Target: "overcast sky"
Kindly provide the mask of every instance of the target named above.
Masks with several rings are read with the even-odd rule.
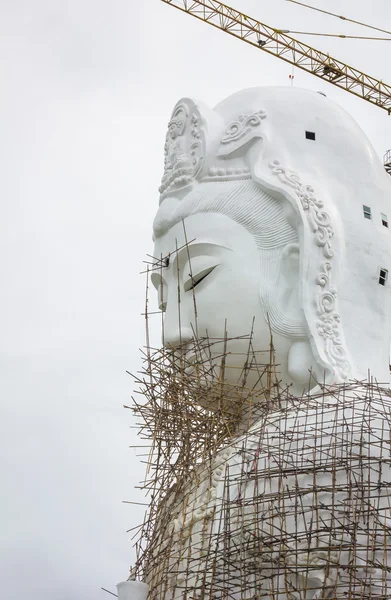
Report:
[[[162,173],[164,136],[172,107],[181,96],[196,96],[212,106],[238,89],[262,85],[289,85],[290,66],[155,0],[0,0],[1,138],[0,144],[1,252],[0,257],[1,302],[1,503],[0,593],[3,600],[104,600],[112,597],[100,590],[101,585],[115,592],[115,583],[126,578],[135,553],[127,530],[141,521],[143,509],[120,503],[124,500],[143,501],[143,493],[132,489],[143,476],[143,467],[129,447],[134,441],[132,414],[121,407],[129,402],[134,385],[125,370],[136,371],[141,367],[139,348],[144,344],[144,277],[139,275],[146,253],[151,251],[151,223],[157,207],[157,189]],[[235,0],[235,7],[273,26],[290,29],[369,35],[367,31],[280,0]],[[341,104],[359,121],[381,157],[391,145],[391,118],[383,111],[296,69],[294,85],[322,91]],[[365,42],[303,37],[317,47],[390,84],[391,42]],[[314,5],[391,30],[391,5],[389,0],[311,0]]]

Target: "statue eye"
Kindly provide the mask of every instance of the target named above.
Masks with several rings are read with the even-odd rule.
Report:
[[[189,278],[184,282],[184,288],[185,292],[189,291],[193,289],[198,285],[207,277],[212,273],[212,271],[219,265],[214,265],[203,269],[192,275],[189,274]]]

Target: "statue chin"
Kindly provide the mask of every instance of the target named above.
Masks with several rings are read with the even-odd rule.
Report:
[[[265,351],[257,350],[255,331],[250,335],[228,340],[199,340],[193,339],[190,345],[191,349],[183,351],[179,348],[169,353],[170,358],[168,362],[176,379],[180,379],[183,386],[187,389],[193,404],[213,412],[221,411],[227,416],[234,418],[245,417],[251,407],[270,407],[270,396],[280,396],[285,394],[300,396],[324,381],[316,366],[310,344],[306,341],[277,340],[280,351],[284,343],[287,357],[286,370],[276,362],[272,335],[269,339],[269,349]],[[167,358],[167,353],[163,350],[163,357]],[[248,353],[244,352],[244,342]]]

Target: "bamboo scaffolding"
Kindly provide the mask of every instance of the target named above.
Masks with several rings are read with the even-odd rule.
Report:
[[[136,529],[136,562],[130,576],[144,581],[150,585],[149,600],[269,600],[320,598],[391,599],[391,537],[391,417],[390,390],[372,381],[351,381],[341,385],[314,384],[312,392],[293,398],[289,389],[281,387],[272,341],[265,352],[254,351],[252,341],[253,331],[239,339],[248,339],[248,353],[238,357],[238,385],[226,384],[225,372],[231,339],[226,332],[221,339],[193,336],[192,349],[198,360],[188,362],[188,346],[156,349],[149,346],[143,352],[143,368],[135,377],[137,388],[133,409],[140,423],[140,436],[149,446],[146,476],[142,486],[148,497],[148,506],[143,523]],[[180,276],[178,272],[178,316],[180,320]],[[256,373],[257,385],[248,385],[249,375]],[[148,330],[148,300],[146,296],[145,318]],[[164,262],[159,258],[159,268],[164,269]]]

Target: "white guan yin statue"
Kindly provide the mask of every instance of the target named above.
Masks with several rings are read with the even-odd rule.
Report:
[[[251,421],[246,414],[239,428],[207,461],[201,461],[164,493],[155,511],[155,528],[147,544],[142,579],[121,584],[119,599],[162,600],[266,600],[332,598],[391,598],[391,493],[389,359],[391,335],[391,302],[388,272],[391,267],[391,236],[387,216],[391,217],[391,180],[359,126],[344,110],[320,93],[293,88],[264,87],[244,90],[232,95],[212,109],[186,97],[175,105],[166,136],[164,173],[160,190],[160,204],[154,223],[155,256],[160,266],[151,275],[164,315],[163,342],[168,351],[178,355],[185,373],[191,378],[201,360],[199,340],[214,340],[208,346],[209,380],[223,381],[227,389],[239,389],[248,362],[250,341],[252,356],[268,348],[272,337],[279,389],[285,389],[285,401],[269,402]],[[246,369],[246,389],[256,390],[260,378],[256,370]],[[220,363],[224,354],[224,375]]]

